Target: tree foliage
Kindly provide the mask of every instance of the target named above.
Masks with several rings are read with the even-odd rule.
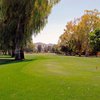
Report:
[[[32,35],[36,35],[37,34],[43,29],[47,22],[48,17],[51,12],[53,6],[61,0],[0,0],[0,32],[0,38],[2,38],[1,43],[2,47],[4,44],[7,48],[10,47],[14,49],[17,56],[20,60],[20,55],[18,53],[23,46],[27,43],[27,41],[31,39]]]
[[[91,47],[93,50],[93,51],[95,54],[100,51],[100,29],[96,29],[95,31],[90,33],[90,43]]]
[[[81,56],[82,53],[85,53],[86,55],[91,51],[90,42],[90,36],[89,36],[92,31],[93,33],[95,29],[96,30],[98,28],[100,28],[100,14],[98,10],[94,9],[95,10],[86,10],[83,16],[79,17],[81,18],[74,19],[74,21],[71,21],[67,23],[66,28],[64,31],[64,33],[60,36],[59,43],[57,43],[61,46],[59,47],[63,47],[65,51],[63,52],[69,53],[67,52],[72,53],[70,52],[74,53],[75,53]],[[62,48],[61,50],[63,50]]]

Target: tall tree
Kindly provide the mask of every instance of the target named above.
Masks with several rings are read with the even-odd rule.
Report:
[[[79,26],[81,29],[80,33],[84,34],[83,38],[84,36],[84,42],[83,43],[86,55],[87,56],[88,55],[90,50],[90,46],[89,33],[94,31],[96,29],[100,27],[100,12],[98,10],[94,9],[95,10],[85,10],[85,14],[81,17],[81,22],[80,20]]]
[[[61,36],[59,41],[61,42],[59,44],[65,48],[65,47],[68,48],[69,48],[70,52],[74,52],[79,54],[80,57],[83,51],[87,56],[88,54],[89,53],[91,49],[90,48],[90,40],[89,36],[92,31],[93,33],[95,29],[100,28],[100,14],[98,10],[94,9],[95,10],[86,10],[83,16],[67,23],[65,31]],[[68,50],[67,48],[66,50]]]
[[[47,22],[48,16],[50,13],[53,6],[61,0],[1,0],[1,10],[3,18],[2,21],[5,26],[4,29],[5,30],[7,31],[3,33],[5,34],[9,34],[10,39],[12,48],[15,49],[15,59],[18,60],[23,59],[24,57],[24,55],[22,59],[21,56],[20,49],[22,53],[23,51],[23,47],[26,43],[28,39],[29,41],[33,33],[35,36],[38,33],[43,29]]]

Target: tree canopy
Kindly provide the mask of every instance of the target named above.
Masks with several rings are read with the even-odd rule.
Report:
[[[82,53],[86,53],[84,54],[88,55],[88,53],[93,51],[92,47],[91,49],[90,38],[90,34],[92,31],[95,35],[95,32],[94,31],[99,28],[100,28],[100,12],[98,10],[94,9],[95,10],[85,10],[84,15],[79,18],[75,19],[73,20],[75,21],[71,21],[67,23],[66,28],[65,30],[64,28],[64,33],[60,36],[59,41],[59,43],[58,44],[61,49],[61,52],[63,49],[65,54],[70,53],[79,54],[81,56]]]
[[[61,0],[0,0],[0,32],[0,38],[2,38],[1,43],[2,47],[4,44],[6,47],[6,48],[10,47],[14,49],[17,56],[16,55],[16,59],[20,59],[20,54],[18,54],[19,50],[25,45],[27,41],[31,39],[32,35],[36,35],[37,34],[43,29],[47,22],[48,17],[51,12],[53,6]]]

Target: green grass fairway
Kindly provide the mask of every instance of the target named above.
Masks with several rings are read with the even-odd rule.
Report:
[[[33,55],[26,55],[26,59],[27,60],[18,62],[11,60],[13,59],[6,58],[5,60],[4,56],[0,58],[0,100],[100,100],[100,58],[91,58],[79,57],[75,57],[59,56],[51,54],[38,54],[40,55],[35,54]]]

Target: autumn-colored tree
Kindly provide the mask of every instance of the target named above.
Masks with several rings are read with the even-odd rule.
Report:
[[[83,37],[80,39],[83,40],[83,48],[86,54],[86,57],[88,55],[90,50],[90,46],[89,33],[94,31],[96,29],[100,27],[100,14],[98,10],[94,9],[95,10],[85,10],[85,14],[81,17],[81,20],[78,25],[79,25],[80,31],[79,33],[82,34],[79,36]]]
[[[80,57],[83,52],[87,55],[88,55],[91,49],[90,46],[89,33],[93,32],[96,29],[100,27],[100,12],[99,14],[98,10],[94,9],[96,10],[86,10],[84,14],[81,18],[78,18],[73,21],[71,21],[67,23],[66,28],[64,31],[64,33],[60,36],[59,43],[57,43],[61,45],[60,46],[64,48],[64,51],[66,46],[67,49],[66,50],[69,50],[70,54],[72,52],[77,53]],[[67,52],[69,51],[65,51]]]

